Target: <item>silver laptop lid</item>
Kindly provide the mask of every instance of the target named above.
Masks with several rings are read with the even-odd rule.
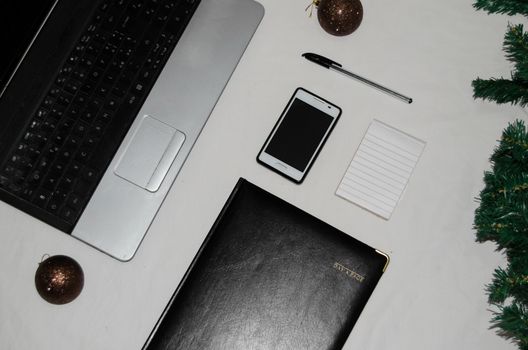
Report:
[[[72,235],[119,260],[126,261],[133,257],[173,182],[201,131],[224,88],[264,15],[263,7],[252,0],[202,0],[190,23],[115,156],[74,230]]]

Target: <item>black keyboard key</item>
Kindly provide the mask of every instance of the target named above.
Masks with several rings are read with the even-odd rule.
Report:
[[[110,68],[105,72],[104,79],[105,84],[112,86],[116,81],[119,76],[120,72],[118,70]]]
[[[48,202],[51,197],[51,191],[45,190],[46,189],[41,189],[36,192],[34,197],[33,199],[33,203],[40,207],[45,208]]]
[[[97,144],[99,139],[92,133],[92,130],[90,130],[83,142],[83,143],[82,147],[85,148],[92,150]]]
[[[11,183],[8,187],[9,192],[16,195],[21,195],[23,191],[23,186],[20,184],[15,183]]]
[[[124,35],[115,31],[111,33],[107,40],[107,42],[115,47],[119,47],[124,39]]]
[[[100,48],[99,50],[107,43],[108,37],[108,31],[100,30],[102,31],[96,31],[93,35],[93,37],[92,42],[96,43]],[[99,51],[97,52],[100,53]]]
[[[79,60],[79,65],[84,69],[88,70],[94,67],[94,58],[90,56],[86,56]],[[64,80],[63,85],[65,81],[66,80]],[[59,84],[57,85],[61,85],[63,84]]]
[[[53,143],[58,146],[62,146],[65,141],[65,137],[64,136],[60,134],[56,134],[53,139]]]
[[[66,149],[61,149],[59,156],[59,161],[64,163],[68,163],[72,160],[74,152],[70,149]]]
[[[154,18],[154,14],[157,12],[157,8],[159,3],[158,1],[148,1],[144,9],[140,15],[142,17],[146,19],[144,20],[150,20]]]
[[[64,160],[59,158],[53,165],[52,168],[52,172],[56,174],[56,177],[60,178],[65,171],[67,167],[68,162]]]
[[[89,148],[85,147],[81,147],[77,153],[76,152],[75,159],[76,161],[82,163],[86,163],[88,159],[91,154],[92,150]]]
[[[99,54],[101,47],[102,49],[102,44],[96,41],[91,41],[86,45],[85,49],[84,54],[91,58],[92,57],[97,57]],[[88,68],[92,66],[93,64],[93,60],[89,59],[82,59],[79,61],[81,67]]]
[[[53,105],[55,102],[55,98],[51,97],[53,96],[49,96],[47,97],[46,97],[42,104],[42,107],[46,109],[50,110]]]
[[[73,79],[69,79],[65,84],[63,88],[64,88],[65,91],[67,91],[72,94],[76,94],[79,90],[81,86],[82,85],[80,81]]]
[[[60,69],[59,74],[66,75],[70,75],[72,72],[74,68],[73,65],[69,64],[69,61],[64,67]]]
[[[48,155],[44,157],[42,157],[37,163],[35,167],[35,170],[38,171],[41,176],[45,173],[47,172],[51,165],[51,161]]]
[[[63,188],[59,187],[53,192],[49,201],[47,205],[48,210],[54,213],[58,213],[59,209],[65,205],[67,200],[68,194],[69,192],[64,190]]]
[[[39,170],[35,170],[28,176],[27,181],[32,187],[37,187],[40,183],[43,177],[43,171]]]
[[[103,105],[103,99],[95,98],[90,102],[89,107],[97,113]]]
[[[95,183],[96,179],[96,171],[88,167],[86,167],[82,169],[81,174],[81,178],[88,183]]]
[[[78,67],[72,74],[72,77],[77,80],[83,82],[85,81],[88,75],[88,71],[89,70]]]
[[[50,134],[51,135],[57,126],[56,121],[50,118],[43,122],[41,126],[40,135],[42,137],[46,137],[47,140]]]
[[[23,188],[22,193],[21,191],[20,195],[24,200],[29,201],[31,200],[35,192],[35,189],[32,187],[28,187],[30,186]]]
[[[182,27],[183,22],[184,24],[184,18],[179,16],[176,16],[170,20],[162,30],[166,33],[171,34],[179,36],[183,30]]]
[[[94,67],[89,74],[89,77],[95,82],[97,82],[103,77],[104,71],[105,70],[99,67]]]
[[[59,214],[61,218],[69,222],[75,222],[79,214],[80,210],[67,206],[65,206],[65,207],[61,209]]]
[[[77,137],[82,139],[85,135],[87,133],[88,129],[87,125],[81,122],[78,122],[74,127],[72,133],[72,135],[77,136]]]
[[[10,181],[9,177],[0,174],[0,187],[7,187],[10,183]]]
[[[83,167],[80,163],[77,163],[75,162],[71,164],[68,170],[68,174],[73,177],[77,178],[80,173],[80,172]]]
[[[78,180],[75,185],[73,191],[82,197],[85,197],[90,194],[94,185],[93,183],[81,180]]]
[[[68,151],[72,153],[74,153],[80,145],[82,140],[81,137],[73,135],[72,135],[68,137],[65,144],[62,149],[64,151]]]
[[[57,187],[66,192],[68,192],[72,189],[75,182],[75,178],[73,175],[67,174],[66,174],[58,185],[59,186]]]
[[[70,193],[70,194],[67,199],[66,204],[67,205],[73,209],[75,209],[79,210],[81,207],[83,203],[82,197],[75,193]]]
[[[111,113],[108,111],[104,110],[99,113],[97,121],[100,122],[101,125],[107,125],[112,119],[112,113]]]
[[[56,87],[52,87],[49,92],[49,95],[55,97],[56,97],[60,94],[61,90],[60,88]]]
[[[95,93],[98,97],[99,98],[103,99],[108,95],[111,90],[111,86],[106,84],[102,84],[96,89]]]
[[[13,180],[18,183],[21,183],[30,172],[32,169],[32,165],[27,157],[24,157],[23,160],[13,165],[16,166],[16,170],[13,174]]]
[[[41,155],[41,150],[32,146],[29,146],[28,150],[26,154],[31,164],[35,164],[38,159]]]
[[[60,174],[54,172],[50,174],[43,180],[42,187],[50,191],[50,192],[54,190],[58,183]]]
[[[105,0],[100,6],[99,11],[104,12],[106,12],[108,9],[112,0]]]
[[[55,83],[56,86],[61,87],[67,82],[68,78],[68,76],[64,75],[59,75],[56,80]]]
[[[117,49],[118,49],[116,46],[109,43],[105,44],[107,45],[104,45],[102,52],[103,55],[106,55],[111,57],[115,55],[117,53]]]
[[[69,106],[72,102],[72,95],[64,93],[64,94],[57,95],[57,97],[56,102],[61,106]]]
[[[58,213],[59,209],[62,205],[64,202],[65,201],[58,198],[56,198],[55,194],[54,194],[49,201],[46,208],[50,213],[54,213],[52,214]]]
[[[47,140],[47,138],[41,135],[39,131],[32,131],[34,132],[29,131],[24,134],[23,141],[24,142],[31,146],[39,149],[44,145]]]
[[[59,124],[57,128],[57,131],[59,135],[66,137],[70,134],[70,132],[72,129],[74,124],[74,120],[72,119],[63,119]]]
[[[113,56],[112,55],[104,54],[103,53],[96,61],[96,66],[101,69],[106,69],[110,64]]]
[[[106,102],[104,107],[105,107],[106,110],[112,111],[117,109],[118,105],[118,100],[112,97],[110,97]]]
[[[116,16],[112,15],[108,17],[102,22],[102,28],[105,30],[109,31],[113,29],[116,24],[117,21]]]
[[[65,107],[57,104],[55,104],[52,108],[52,110],[51,110],[48,118],[53,120],[55,122],[59,121],[63,117],[65,109],[67,109]]]
[[[125,96],[128,90],[129,85],[127,84],[122,84],[120,80],[113,89],[112,92],[113,95],[120,98]]]
[[[13,177],[16,170],[16,168],[11,165],[8,165],[3,169],[2,174],[5,176],[11,178]]]
[[[36,118],[41,119],[45,119],[49,112],[48,110],[44,108],[40,108],[37,112],[36,114]]]
[[[98,111],[91,108],[86,108],[85,111],[81,113],[81,119],[85,122],[89,124],[93,121],[97,112]]]
[[[47,153],[50,159],[54,159],[57,155],[60,149],[60,147],[56,145],[52,145],[48,148]]]
[[[80,89],[80,91],[81,91],[86,94],[92,94],[92,93],[95,89],[96,84],[94,82],[87,80],[85,80],[85,81]]]
[[[73,102],[75,106],[82,106],[86,104],[89,100],[89,96],[88,94],[80,93],[78,94],[77,94]]]
[[[35,120],[34,120],[29,124],[28,129],[33,132],[38,132],[42,124],[42,121],[38,119],[37,119]]]

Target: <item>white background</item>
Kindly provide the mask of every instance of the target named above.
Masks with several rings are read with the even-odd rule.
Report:
[[[521,19],[475,12],[470,0],[403,0],[395,1],[363,0],[364,21],[354,34],[341,38],[328,35],[319,26],[316,17],[308,18],[304,10],[309,0],[261,0],[267,13],[133,261],[123,264],[5,204],[0,202],[0,349],[140,349],[239,177],[245,178],[370,245],[390,254],[392,261],[351,334],[344,349],[378,350],[383,349],[494,349],[516,349],[489,329],[491,315],[483,287],[491,280],[493,269],[505,261],[492,244],[476,244],[472,224],[484,170],[490,167],[488,159],[504,127],[517,116],[526,119],[525,111],[518,108],[473,100],[471,82],[475,77],[509,76],[510,67],[501,49],[507,22],[518,23]],[[334,195],[336,189],[373,117],[426,141],[427,145],[399,205],[388,222]],[[314,92],[343,108],[341,118],[303,184],[298,186],[257,164],[254,159],[294,90],[298,85]],[[76,259],[85,271],[85,288],[76,301],[63,306],[52,306],[39,297],[34,286],[34,275],[43,254],[66,254]],[[411,106],[357,82],[303,60],[301,54],[308,51],[326,55],[355,72],[414,98]]]

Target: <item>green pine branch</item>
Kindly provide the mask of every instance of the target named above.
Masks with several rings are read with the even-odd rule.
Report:
[[[524,190],[523,184],[528,174],[528,135],[523,121],[517,120],[503,131],[501,141],[490,158],[493,165],[493,172],[499,177],[506,177],[511,183],[510,190]]]
[[[485,172],[484,179],[485,186],[479,197],[480,204],[475,213],[474,227],[476,231],[477,242],[491,241],[497,245],[497,249],[505,254],[508,264],[506,269],[496,268],[491,284],[486,287],[489,303],[496,306],[498,310],[491,321],[498,334],[516,343],[520,350],[528,350],[528,135],[523,121],[515,121],[504,130],[498,146],[491,157],[492,171]],[[524,32],[523,25],[509,25],[503,41],[503,49],[507,58],[513,65],[511,79],[499,78],[483,79],[477,78],[472,83],[475,99],[479,98],[500,104],[509,103],[523,107],[528,105],[528,34]],[[528,16],[528,0],[476,0],[473,6],[477,9],[493,13],[512,15],[520,14]]]
[[[523,25],[519,24],[514,26],[510,25],[504,39],[503,48],[506,54],[506,58],[514,64],[514,69],[511,75],[511,79],[500,78],[482,79],[478,78],[472,82],[474,93],[474,98],[481,98],[485,100],[494,101],[499,104],[509,103],[524,106],[528,104],[528,33],[524,32]]]
[[[528,254],[524,253],[526,254],[521,254],[511,258],[509,261],[509,263],[508,267],[511,272],[520,275],[527,275],[528,273],[526,270],[528,266]],[[528,302],[524,304],[528,304]]]
[[[515,15],[516,14],[528,15],[528,2],[520,0],[477,0],[473,6],[478,10],[482,10],[486,11],[490,14],[494,13],[499,14]]]
[[[489,303],[494,304],[504,304],[508,297],[513,297],[520,303],[524,305],[528,305],[528,271],[524,271],[524,273],[518,273],[509,269],[505,270],[501,268],[497,268],[494,273],[493,281],[487,288]]]
[[[513,304],[499,308],[499,312],[495,313],[495,316],[492,320],[493,328],[497,328],[497,333],[503,337],[511,340],[515,342],[521,350],[528,350],[528,310],[526,305],[520,305],[516,303],[511,303]]]
[[[508,60],[516,64],[516,70],[519,71],[520,70],[525,71],[526,69],[528,58],[528,34],[524,32],[522,23],[517,25],[509,25],[504,40],[503,44],[503,48],[506,53],[506,56]]]
[[[485,100],[493,101],[499,104],[509,103],[513,104],[517,104],[523,107],[528,105],[528,82],[520,81],[514,81],[501,78],[499,79],[493,78],[486,80],[478,78],[472,82],[474,93],[473,98],[481,98]]]
[[[480,204],[475,213],[474,226],[476,230],[476,237],[478,242],[491,241],[497,244],[497,249],[505,253],[508,264],[506,269],[496,268],[491,284],[486,287],[489,303],[496,306],[498,310],[495,314],[492,323],[498,334],[515,342],[521,350],[528,350],[528,133],[523,121],[517,120],[504,130],[500,141],[490,158],[493,170],[485,172],[484,179],[485,186],[479,197]]]
[[[509,125],[504,131],[499,144],[490,158],[492,165],[492,171],[485,172],[484,179],[485,186],[479,197],[480,204],[475,213],[474,225],[476,230],[477,241],[481,242],[488,241],[496,242],[499,250],[507,250],[507,256],[513,258],[528,252],[528,134],[523,121],[519,120]]]

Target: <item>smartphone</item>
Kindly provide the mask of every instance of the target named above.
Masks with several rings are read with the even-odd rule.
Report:
[[[263,146],[257,157],[257,161],[261,164],[297,183],[301,183],[304,179],[341,114],[341,109],[337,106],[314,94],[302,88],[297,88]]]

